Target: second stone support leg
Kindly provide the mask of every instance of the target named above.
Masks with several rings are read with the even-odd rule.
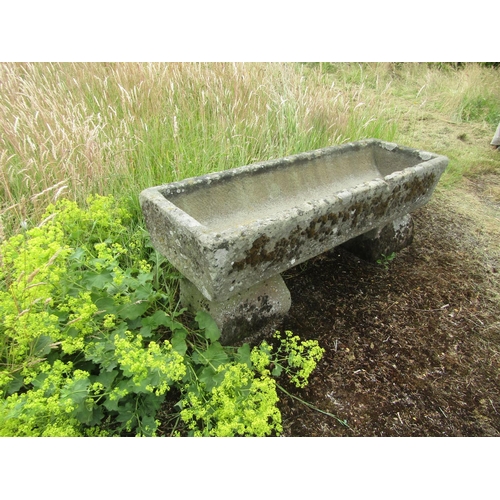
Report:
[[[393,221],[385,226],[373,230],[359,236],[343,244],[342,247],[359,257],[368,261],[375,262],[384,255],[388,256],[394,252],[397,252],[410,245],[413,239],[413,231],[414,225],[411,216],[408,214],[401,218]]]

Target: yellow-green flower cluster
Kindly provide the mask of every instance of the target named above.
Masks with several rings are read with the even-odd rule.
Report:
[[[145,260],[143,259],[139,261],[138,265],[139,267],[139,271],[146,274],[151,272],[152,268],[151,265]]]
[[[62,199],[58,201],[56,205],[49,205],[45,214],[45,218],[48,219],[55,216],[59,225],[64,228],[65,232],[70,234],[72,239],[90,240],[95,235],[99,241],[106,239],[106,234],[111,234],[116,235],[124,232],[126,229],[123,224],[130,220],[130,216],[125,209],[117,205],[112,196],[106,196],[92,195],[87,198],[87,208],[81,208],[73,201]]]
[[[205,394],[205,400],[190,391],[184,403],[185,407],[181,412],[181,418],[193,432],[194,436],[268,436],[274,432],[278,434],[282,431],[281,420],[281,414],[276,405],[278,398],[274,380],[266,376],[256,378],[254,373],[245,363],[221,364],[217,369],[217,373],[224,372],[224,377],[221,383]]]
[[[3,289],[0,301],[5,302],[8,295],[13,303],[18,314],[30,311],[34,306],[42,304],[52,300],[51,292],[66,272],[65,259],[72,250],[64,244],[63,233],[59,228],[52,226],[48,228],[35,227],[29,230],[24,234],[17,235],[2,243],[0,247],[0,280]]]
[[[26,308],[30,306],[33,301],[41,297],[50,297],[50,290],[57,285],[60,279],[66,273],[65,260],[71,250],[64,242],[64,234],[58,226],[52,224],[46,227],[35,227],[22,234],[16,235],[1,244],[0,250],[1,256],[0,279],[6,283],[10,292],[16,299],[20,307]]]
[[[158,343],[156,329],[168,324],[167,315],[152,317],[150,311],[162,294],[154,288],[152,268],[146,259],[151,251],[145,250],[146,232],[140,229],[131,231],[129,214],[110,197],[89,197],[85,209],[68,200],[60,200],[54,205],[49,206],[40,225],[30,229],[23,227],[23,232],[0,244],[0,391],[4,398],[0,403],[0,435],[76,435],[80,432],[95,434],[89,427],[118,412],[117,422],[126,422],[127,428],[138,424],[142,433],[153,432],[155,425],[150,413],[159,404],[169,387],[183,378],[186,372],[184,359],[168,342]],[[142,326],[144,336],[155,337],[145,344],[138,332]],[[92,376],[78,368],[91,366]],[[63,363],[70,355],[75,364]]]
[[[59,284],[66,272],[66,260],[71,251],[70,247],[65,244],[63,231],[53,223],[46,226],[35,227],[12,237],[2,243],[0,247],[0,330],[2,337],[0,344],[5,354],[4,365],[13,369],[25,359],[37,354],[33,351],[34,341],[42,335],[52,337],[58,334],[58,318],[47,311],[48,306],[52,305],[54,290]],[[11,376],[3,374],[2,381],[5,382]]]
[[[128,330],[125,338],[115,335],[114,340],[116,357],[125,376],[132,377],[133,382],[139,387],[143,386],[149,392],[161,395],[167,391],[172,383],[181,379],[186,373],[183,357],[172,349],[172,345],[167,341],[160,345],[153,341],[145,349],[142,337],[138,335],[134,337]]]
[[[116,316],[113,314],[105,314],[104,317],[103,323],[103,327],[107,329],[111,329],[115,327],[116,325]]]
[[[90,334],[94,331],[95,327],[93,319],[98,310],[97,306],[93,303],[90,292],[80,292],[78,297],[69,297],[64,305],[59,306],[59,310],[63,312],[69,312],[69,316],[67,326],[72,330],[71,335],[62,335],[61,346],[64,353],[72,354],[79,350],[83,350],[85,346],[85,336]]]
[[[287,371],[292,373],[290,380],[298,387],[304,387],[307,385],[309,376],[316,367],[323,355],[325,350],[321,348],[316,340],[301,341],[298,336],[289,331],[285,332],[284,339],[278,330],[274,336],[281,340],[281,346],[288,354],[287,359],[288,369]]]
[[[94,263],[95,269],[100,272],[104,269],[109,268],[113,270],[113,272],[117,272],[121,275],[123,274],[119,266],[119,260],[120,256],[126,254],[127,250],[119,243],[113,243],[109,244],[106,242],[94,243],[94,247],[97,252],[97,259]]]
[[[51,365],[45,362],[40,365],[37,380],[37,388],[20,395],[16,393],[0,403],[0,436],[67,436],[81,436],[80,424],[70,413],[75,409],[71,399],[61,397],[61,389],[71,381],[70,376],[72,369],[72,365],[58,360]],[[86,372],[76,371],[75,380],[82,376],[89,376]]]
[[[46,311],[32,311],[21,314],[17,314],[11,310],[10,312],[6,312],[5,302],[0,297],[0,314],[3,314],[3,324],[0,328],[4,337],[0,341],[4,345],[5,358],[8,370],[10,366],[14,371],[26,360],[28,365],[35,363],[37,359],[37,353],[35,349],[36,344],[36,340],[42,336],[56,338],[60,333],[58,318],[54,315],[50,314]],[[0,384],[0,392],[2,388],[2,384]]]
[[[250,359],[255,370],[262,375],[270,375],[270,371],[268,368],[271,362],[271,357],[272,347],[264,340],[260,345],[253,348],[250,355]]]
[[[186,398],[183,402],[183,408],[180,413],[181,419],[188,424],[188,428],[193,432],[193,436],[198,437],[203,437],[205,429],[210,429],[210,417],[208,405],[201,396],[197,395],[193,391],[189,391],[186,396]]]

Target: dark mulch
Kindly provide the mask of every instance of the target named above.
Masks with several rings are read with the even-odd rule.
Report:
[[[346,421],[349,427],[282,394],[279,406],[282,413],[284,436],[500,436],[500,305],[494,295],[500,276],[497,261],[481,254],[481,242],[472,221],[437,204],[422,208],[414,214],[415,237],[412,245],[399,253],[387,268],[363,261],[343,249],[338,248],[289,271],[284,277],[292,296],[292,307],[282,327],[304,338],[316,338],[326,352],[305,389],[286,388],[294,395]]]
[[[364,261],[342,248],[337,248],[292,269],[283,276],[292,296],[292,306],[282,325],[282,330],[290,330],[304,339],[317,339],[326,353],[311,376],[308,386],[302,389],[293,388],[282,376],[278,383],[296,397],[279,392],[284,436],[500,436],[500,258],[486,247],[484,235],[472,219],[456,212],[443,201],[433,201],[414,213],[414,242],[385,266]],[[160,414],[162,435],[169,435],[174,423],[168,419],[179,396],[171,393]],[[296,398],[336,416],[339,420],[308,407]]]

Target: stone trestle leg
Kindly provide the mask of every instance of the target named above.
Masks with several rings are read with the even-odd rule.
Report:
[[[384,256],[388,256],[395,252],[398,252],[412,243],[414,226],[411,215],[408,214],[403,217],[395,220],[385,226],[378,228],[372,230],[348,241],[341,246],[352,253],[361,258],[371,262],[375,262]]]
[[[180,296],[182,305],[193,312],[201,310],[208,312],[217,324],[221,332],[221,344],[237,344],[244,339],[248,341],[255,337],[273,332],[279,325],[290,308],[291,304],[290,293],[282,277],[278,274],[243,291],[237,293],[228,299],[220,301],[210,301],[187,279],[182,279],[180,286]]]

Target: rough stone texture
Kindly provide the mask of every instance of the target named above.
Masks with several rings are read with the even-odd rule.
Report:
[[[290,292],[279,274],[265,281],[253,286],[248,290],[237,293],[230,298],[222,301],[210,301],[203,296],[196,286],[186,279],[181,280],[181,302],[192,311],[204,310],[208,312],[216,322],[221,332],[221,344],[236,344],[243,340],[271,333],[275,330],[291,306]]]
[[[448,162],[446,157],[373,139],[319,150],[202,176],[144,190],[140,196],[143,213],[154,246],[210,301],[222,302],[245,290],[321,253],[360,235],[381,227],[403,217],[428,201]]]
[[[363,234],[341,245],[354,254],[363,259],[371,262],[375,262],[380,259],[383,255],[388,256],[394,252],[398,252],[412,243],[413,237],[413,229],[414,227],[412,218],[409,214],[386,225]]]

